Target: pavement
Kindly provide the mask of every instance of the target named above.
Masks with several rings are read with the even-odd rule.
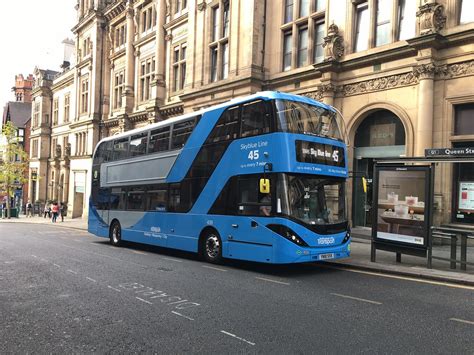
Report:
[[[370,256],[371,246],[370,235],[367,230],[361,229],[352,229],[351,257],[331,262],[325,262],[329,265],[351,269],[355,269],[368,272],[390,274],[394,276],[420,278],[435,281],[468,285],[474,287],[474,266],[468,265],[466,271],[460,270],[460,265],[458,264],[456,269],[450,269],[450,265],[449,261],[433,260],[433,269],[427,269],[427,258],[415,257],[403,254],[400,263],[396,262],[396,258],[395,253],[377,250],[376,258],[376,262],[370,262]],[[47,224],[59,227],[69,228],[83,230],[87,230],[87,219],[75,218],[76,219],[65,218],[63,222],[52,223],[50,219],[36,216],[28,218],[21,214],[19,218],[4,219],[0,219],[0,223],[18,223]],[[448,258],[450,254],[450,247],[445,245],[438,245],[433,247],[433,256],[436,256]],[[474,262],[474,247],[469,245],[467,253],[467,262]],[[460,254],[458,245],[458,258]]]

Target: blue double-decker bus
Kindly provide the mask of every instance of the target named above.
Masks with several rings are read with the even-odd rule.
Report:
[[[93,157],[91,194],[89,206],[89,233],[108,238],[112,244],[118,246],[124,241],[141,243],[199,253],[207,261],[216,263],[225,258],[271,263],[289,263],[318,261],[348,257],[350,252],[350,234],[346,215],[345,182],[348,175],[346,147],[340,133],[336,112],[333,108],[309,98],[277,92],[261,92],[254,95],[232,100],[223,104],[106,138],[98,143]]]

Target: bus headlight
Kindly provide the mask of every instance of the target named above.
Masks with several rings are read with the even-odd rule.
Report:
[[[308,247],[307,243],[292,230],[289,228],[283,225],[275,224],[274,224],[267,225],[268,228],[276,233],[280,235],[299,246]]]
[[[348,233],[347,231],[346,235],[342,241],[341,245],[342,244],[344,244],[349,241],[351,236],[349,231]]]

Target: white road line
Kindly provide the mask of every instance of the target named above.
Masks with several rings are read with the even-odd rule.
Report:
[[[223,269],[215,267],[204,265],[201,266],[204,268],[206,268],[215,270],[223,272],[227,272],[228,270]]]
[[[400,276],[380,273],[346,268],[342,267],[325,265],[324,266],[320,266],[331,269],[335,269],[350,272],[364,274],[374,276],[403,280],[434,285],[444,286],[446,287],[457,288],[470,290],[474,290],[473,286],[464,285],[446,282],[428,280],[415,278],[416,277]]]
[[[32,257],[37,258],[39,258],[35,255],[31,255]]]
[[[57,264],[53,263],[54,266],[58,268],[62,267],[61,266]]]
[[[131,250],[132,253],[143,255],[148,255],[146,253],[134,250]]]
[[[89,277],[87,277],[85,278],[93,282],[97,282],[97,281]]]
[[[6,261],[3,263],[8,264],[12,264],[16,262],[14,261]]]
[[[449,320],[462,323],[472,325],[474,325],[474,321],[470,321],[456,318],[450,318]]]
[[[178,312],[174,311],[171,312],[174,314],[180,316],[189,320],[194,321],[194,319],[184,315]]]
[[[143,299],[139,297],[134,297],[137,299],[148,304],[153,304],[153,303]]]
[[[255,277],[255,278],[263,281],[277,283],[277,284],[290,285],[290,283],[284,282],[279,281],[265,278],[257,277]]]
[[[120,292],[122,291],[120,290],[115,288],[109,285],[107,287],[115,291]]]
[[[344,295],[336,293],[331,293],[331,295],[332,295],[344,298],[360,301],[364,302],[378,305],[382,305],[383,304],[379,302],[366,299]]]
[[[69,269],[66,271],[74,274],[77,274],[77,272],[70,269]]]
[[[183,262],[183,261],[175,259],[169,258],[164,257],[163,259],[176,262]]]
[[[221,330],[221,333],[228,335],[244,342],[249,344],[253,346],[256,344],[247,340],[237,336],[231,333],[227,332],[223,330]]]

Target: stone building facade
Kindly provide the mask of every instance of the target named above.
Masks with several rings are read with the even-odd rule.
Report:
[[[474,145],[474,90],[470,84],[474,74],[474,11],[472,2],[463,0],[141,0],[79,0],[76,7],[78,17],[75,26],[76,64],[54,81],[42,94],[51,96],[41,104],[40,115],[52,115],[55,94],[62,103],[61,95],[69,94],[70,120],[63,128],[39,127],[32,139],[44,136],[44,156],[34,164],[49,164],[43,181],[38,180],[44,190],[51,181],[63,191],[49,196],[66,199],[72,216],[86,216],[90,176],[90,159],[96,144],[100,138],[262,90],[276,90],[309,96],[336,107],[343,115],[348,139],[350,169],[354,177],[349,184],[350,217],[353,225],[370,227],[371,173],[374,159],[389,156],[422,156],[426,148]],[[453,201],[443,191],[455,189],[456,179],[474,179],[472,167],[454,172],[452,167],[442,167],[436,188],[438,209],[444,219],[451,220]],[[60,137],[67,134],[70,150],[53,148],[53,130],[57,136],[56,147],[63,142]],[[360,176],[369,178],[369,194],[362,193]]]

